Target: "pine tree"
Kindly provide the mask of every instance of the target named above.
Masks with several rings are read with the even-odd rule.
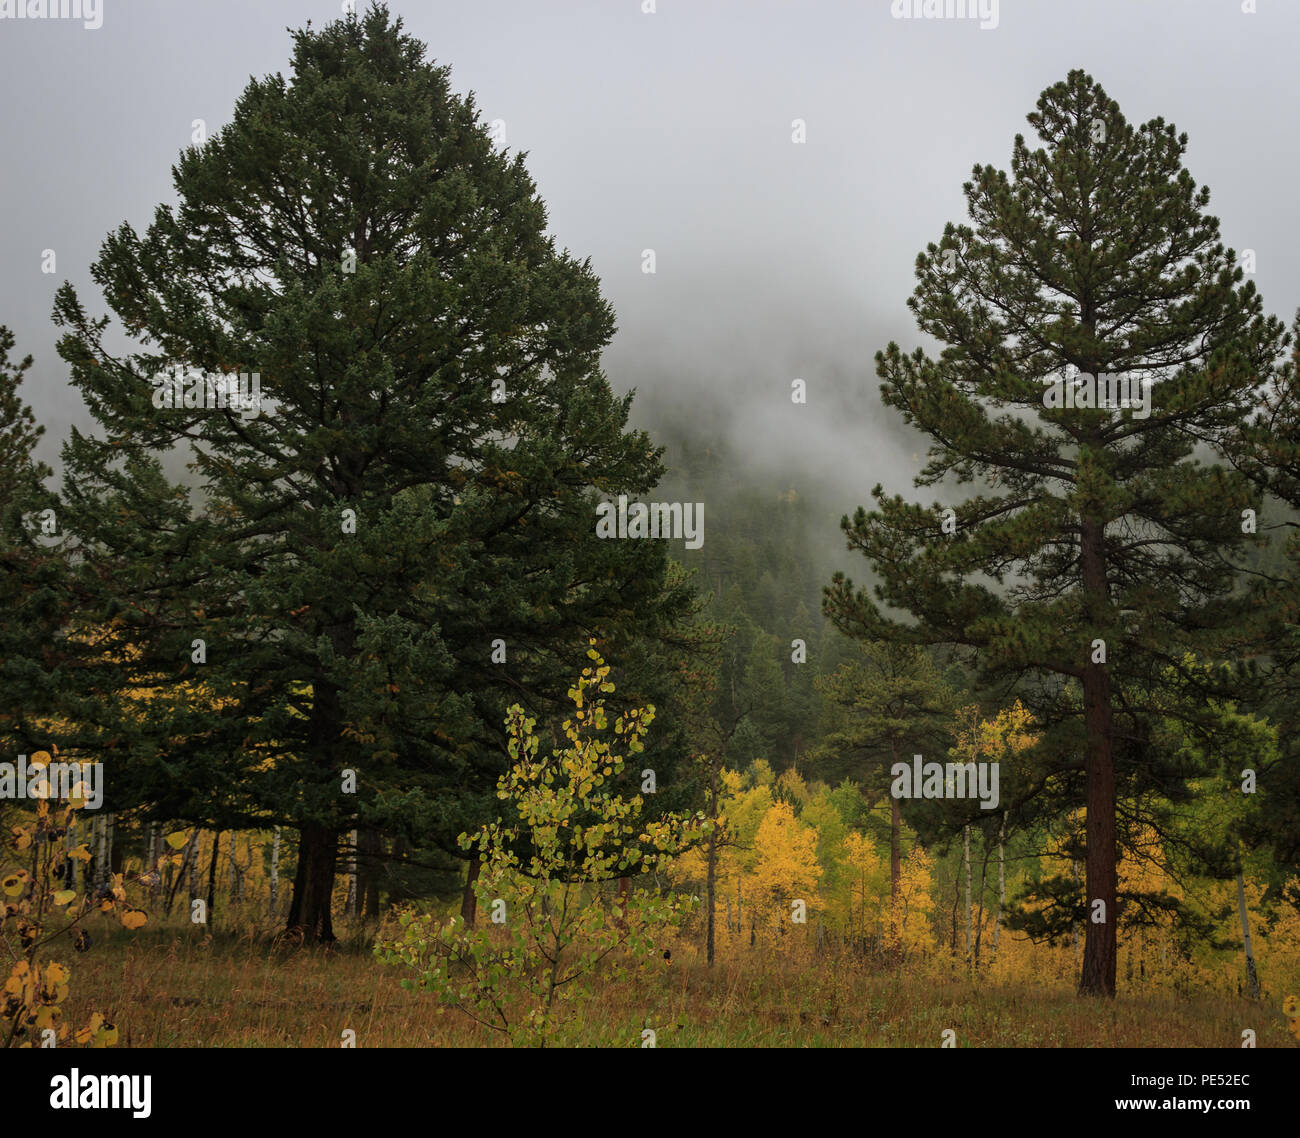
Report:
[[[1208,644],[1240,611],[1230,600],[1244,509],[1258,508],[1257,494],[1238,472],[1206,461],[1251,411],[1256,385],[1274,369],[1285,335],[1219,238],[1218,221],[1204,212],[1210,196],[1181,166],[1187,140],[1159,118],[1134,128],[1090,76],[1077,71],[1043,93],[1029,119],[1043,145],[1033,150],[1017,135],[1010,173],[978,165],[965,189],[972,225],[952,226],[917,259],[918,285],[909,303],[921,330],[944,343],[938,358],[889,346],[875,357],[884,400],[933,441],[917,485],[986,480],[988,490],[951,507],[914,505],[875,489],[877,508],[842,523],[851,547],[864,552],[881,579],[874,597],[917,618],[916,625],[889,619],[841,574],[827,591],[826,610],[843,630],[922,643],[956,643],[976,650],[984,681],[1023,679],[1025,702],[1043,724],[1075,804],[1086,803],[1086,898],[1105,921],[1088,921],[1080,992],[1114,995],[1116,962],[1116,801],[1143,776],[1142,705],[1160,687],[1162,666]],[[1111,379],[1133,383],[1116,392]]]
[[[44,431],[18,390],[33,361],[30,355],[16,362],[9,357],[17,342],[9,328],[0,325],[0,610],[5,614],[0,626],[0,745],[8,755],[46,749],[50,742],[43,721],[54,705],[54,676],[57,665],[51,647],[65,613],[58,590],[64,578],[64,563],[58,543],[59,519],[56,500],[44,486],[52,471],[35,457],[35,449]]]
[[[184,152],[173,170],[178,207],[161,206],[143,237],[125,223],[107,239],[91,274],[141,350],[117,359],[68,284],[57,295],[60,350],[101,429],[99,438],[74,435],[65,455],[70,522],[91,557],[118,567],[102,601],[120,615],[118,635],[156,691],[156,713],[143,722],[122,710],[113,723],[131,757],[130,797],[214,828],[291,825],[301,833],[289,924],[309,939],[333,939],[330,903],[342,834],[375,829],[413,849],[455,851],[459,833],[495,816],[506,706],[521,701],[536,713],[560,705],[571,661],[593,635],[618,659],[645,659],[632,683],[620,675],[619,700],[653,703],[672,676],[654,647],[689,607],[689,589],[668,584],[665,542],[597,539],[597,499],[646,493],[662,473],[659,450],[626,426],[631,397],[615,397],[598,364],[615,322],[589,264],[557,249],[522,155],[500,152],[472,102],[451,92],[448,68],[425,62],[425,48],[378,6],[294,37],[292,76],[250,81],[225,128]],[[161,455],[183,447],[192,454],[198,487],[175,486],[164,477]],[[668,731],[645,756],[666,787],[678,747]],[[181,375],[184,399],[169,405],[167,382]]]

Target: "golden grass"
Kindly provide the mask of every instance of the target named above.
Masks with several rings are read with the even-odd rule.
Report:
[[[1115,1001],[1079,1000],[1067,983],[990,985],[914,970],[885,971],[849,957],[823,957],[800,963],[743,950],[710,970],[685,947],[651,977],[596,982],[590,1003],[567,1021],[557,1044],[639,1047],[644,1026],[654,1029],[659,1047],[937,1047],[945,1029],[954,1029],[958,1047],[1240,1047],[1242,1028],[1255,1029],[1260,1047],[1295,1046],[1278,1008],[1225,995],[1182,998],[1161,992],[1123,991]],[[451,1009],[440,1014],[431,995],[401,989],[402,970],[376,962],[359,933],[333,950],[295,948],[252,935],[216,934],[179,925],[128,933],[103,929],[93,950],[83,955],[57,951],[73,970],[66,1014],[75,1025],[97,1009],[118,1025],[122,1047],[339,1047],[348,1029],[361,1047],[458,1047],[504,1045],[506,1040]]]

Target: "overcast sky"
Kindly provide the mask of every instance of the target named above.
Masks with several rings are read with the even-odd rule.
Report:
[[[1258,0],[1258,14],[1243,14],[1241,0],[1000,0],[995,29],[973,20],[893,19],[889,0],[664,0],[647,16],[639,0],[397,0],[389,5],[437,62],[451,64],[454,89],[475,92],[485,120],[504,119],[508,148],[526,151],[559,244],[593,260],[620,324],[605,364],[615,388],[638,387],[641,424],[670,414],[726,432],[749,458],[798,485],[829,477],[854,507],[877,481],[905,491],[917,442],[879,401],[872,355],[892,338],[911,349],[919,340],[906,308],[916,253],[965,213],[961,187],[976,162],[1008,167],[1011,145],[1042,90],[1080,66],[1102,84],[1133,124],[1161,115],[1191,137],[1186,162],[1196,182],[1209,185],[1227,245],[1255,250],[1265,307],[1289,323],[1300,302],[1300,226],[1296,226],[1300,2]],[[105,235],[125,219],[143,232],[158,202],[173,200],[169,169],[201,117],[211,133],[225,123],[248,77],[289,70],[289,26],[319,25],[341,14],[339,0],[103,0],[102,27],[86,30],[78,20],[0,19],[0,201],[0,317],[37,361],[23,392],[49,433],[41,454],[52,464],[70,423],[88,421],[56,355],[50,313],[56,285],[71,279],[92,314],[108,311],[87,272]],[[809,382],[808,406],[790,404],[791,378]],[[644,248],[656,250],[656,275],[640,272]],[[792,120],[806,121],[807,144],[791,143]],[[56,250],[57,273],[41,273],[44,249]]]

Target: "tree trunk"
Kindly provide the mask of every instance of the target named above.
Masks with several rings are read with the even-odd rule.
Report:
[[[193,901],[198,898],[198,865],[201,853],[202,831],[196,827],[193,835],[194,841],[192,853],[188,863],[187,890],[187,918],[193,911]]]
[[[269,890],[270,888],[269,911],[272,918],[276,917],[278,911],[279,875],[279,863],[282,827],[276,825],[274,829],[271,856]]]
[[[209,929],[213,924],[215,913],[215,892],[220,843],[222,831],[215,831],[209,865],[206,900],[206,913]]]
[[[710,781],[709,816],[714,828],[710,832],[706,858],[706,962],[708,967],[713,967],[715,956],[715,891],[716,887],[718,804],[717,777],[717,764],[710,760]]]
[[[372,829],[361,830],[363,857],[361,868],[363,921],[378,921],[380,913],[379,899],[380,889],[380,856],[383,852],[383,840],[380,834]]]
[[[167,867],[169,883],[164,912],[169,916],[173,906],[176,893],[186,876],[190,860],[194,855],[199,831],[194,829],[185,846],[181,858],[181,865],[174,868],[169,857]]]
[[[65,842],[65,861],[61,872],[62,876],[63,888],[76,890],[77,884],[77,872],[78,860],[68,855],[81,843],[77,840],[78,828],[75,812],[69,822]],[[83,873],[83,889],[85,885]]]
[[[1244,886],[1244,878],[1240,866],[1240,853],[1238,852],[1239,867],[1237,875],[1237,883],[1239,914],[1242,929],[1249,993],[1251,999],[1258,1000],[1260,995],[1260,989],[1253,951]]]
[[[1087,921],[1085,928],[1084,956],[1079,991],[1081,995],[1114,997],[1116,988],[1117,942],[1117,879],[1115,837],[1116,792],[1112,734],[1112,701],[1110,677],[1105,664],[1092,662],[1091,647],[1083,673],[1084,714],[1086,731],[1086,853],[1085,870]],[[1104,609],[1108,599],[1104,556],[1104,525],[1084,518],[1081,523],[1081,576],[1092,628],[1103,627]],[[1093,907],[1098,900],[1104,903],[1103,921],[1094,920]]]
[[[158,863],[161,858],[161,828],[158,821],[150,822],[148,834],[148,855],[145,867],[145,872],[158,872]],[[159,879],[149,890],[151,894],[156,897],[160,888],[161,878],[161,873]]]
[[[468,860],[467,875],[462,897],[461,914],[467,928],[474,928],[476,923],[477,899],[474,889],[475,884],[480,874],[482,861],[479,855],[475,854]]]
[[[332,943],[336,939],[333,931],[331,906],[337,854],[338,833],[314,822],[303,823],[300,833],[298,860],[294,883],[293,897],[287,922],[287,931],[298,933],[306,943]]]
[[[293,895],[285,931],[301,937],[304,943],[334,943],[335,939],[332,922],[332,898],[341,826],[335,815],[328,811],[322,816],[304,818],[299,828],[299,848]],[[341,765],[337,756],[350,745],[343,734],[344,721],[340,686],[327,675],[323,664],[318,664],[312,676],[313,698],[306,734],[307,756],[315,762],[319,778],[334,780]],[[354,612],[350,607],[325,614],[322,631],[328,636],[334,653],[339,660],[349,660],[355,651],[356,633]],[[358,260],[365,261],[364,241],[357,249]]]
[[[107,845],[106,883],[110,881],[114,872],[121,872],[122,848],[115,845],[115,828],[116,822],[115,813],[108,813],[106,820]]]
[[[103,889],[108,879],[109,864],[108,859],[108,831],[107,818],[103,816],[98,816],[95,821],[97,836],[94,881],[96,891]]]
[[[887,927],[891,943],[891,952],[896,963],[902,960],[902,939],[898,911],[901,895],[901,806],[898,798],[891,795],[890,864],[890,896],[889,919]],[[893,761],[898,762],[898,752],[896,740],[891,739],[891,752]]]
[[[1004,811],[1001,817],[998,842],[998,860],[999,864],[998,887],[998,904],[993,931],[992,944],[993,955],[996,956],[999,940],[1000,922],[1005,902],[1005,826],[1006,816]]]
[[[359,896],[357,864],[357,856],[358,830],[354,829],[349,832],[349,841],[347,863],[347,890],[345,908],[345,912],[348,917],[354,918],[358,915],[359,905]]]
[[[968,824],[963,827],[963,857],[965,884],[965,948],[968,965],[971,959],[972,945],[971,867],[970,862],[970,828]]]
[[[901,807],[898,799],[891,794],[890,870],[891,874],[891,907],[898,903],[901,884]],[[897,743],[891,739],[892,760],[895,764],[898,760]]]
[[[1075,921],[1072,927],[1072,954],[1077,964],[1079,957],[1078,949],[1079,931],[1079,922]],[[1071,858],[1071,880],[1077,889],[1079,879],[1078,866],[1075,860]]]

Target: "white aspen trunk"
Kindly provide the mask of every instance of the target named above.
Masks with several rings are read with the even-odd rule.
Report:
[[[347,865],[347,878],[348,882],[346,906],[345,910],[348,916],[356,917],[358,910],[358,893],[357,862],[356,854],[358,835],[358,831],[354,829],[350,834],[350,850]]]
[[[277,825],[274,829],[271,857],[270,874],[270,899],[269,910],[272,917],[276,917],[278,908],[279,866],[279,861],[281,838],[281,827]]]
[[[160,824],[156,821],[150,823],[147,848],[147,864],[144,872],[157,872],[157,864],[160,859],[161,855],[158,847],[161,841]],[[151,887],[150,892],[156,895],[161,885],[161,874],[159,880],[155,885]]]
[[[1237,876],[1237,884],[1239,913],[1242,931],[1250,999],[1258,999],[1260,992],[1257,972],[1253,952],[1243,875],[1239,868]]]
[[[998,842],[998,860],[999,864],[998,883],[998,904],[993,931],[992,944],[993,955],[996,955],[999,939],[1000,921],[1005,903],[1005,855],[1004,851],[1005,833],[1005,811],[1001,819]]]

